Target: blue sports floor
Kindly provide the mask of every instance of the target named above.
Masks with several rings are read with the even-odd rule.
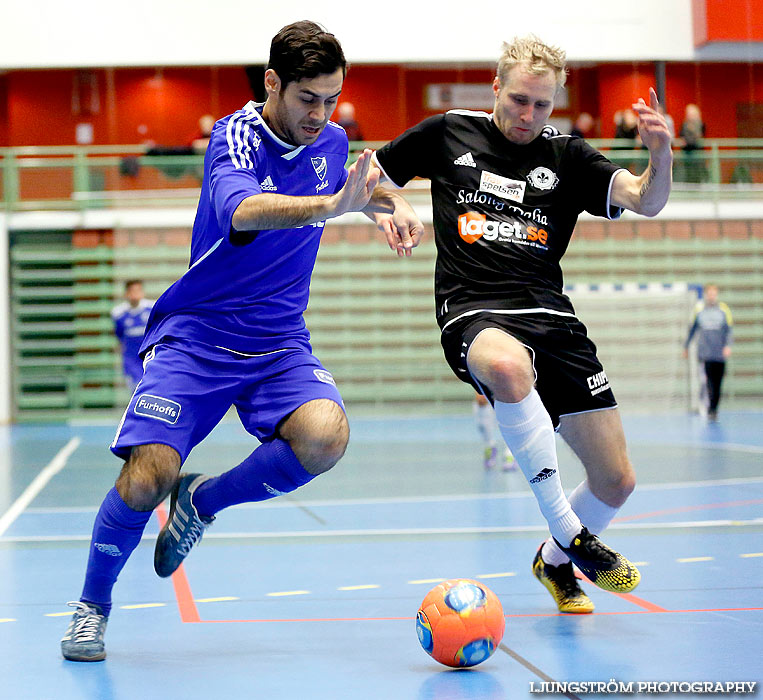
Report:
[[[440,700],[525,698],[544,681],[763,681],[763,414],[722,412],[719,424],[707,425],[697,416],[624,417],[631,455],[640,479],[639,486],[603,539],[639,564],[644,579],[633,595],[620,596],[584,586],[598,608],[592,616],[560,616],[549,594],[532,576],[529,565],[544,534],[543,522],[521,473],[483,472],[472,415],[351,419],[352,434],[349,452],[336,468],[290,496],[263,504],[240,506],[221,513],[203,541],[171,580],[158,579],[152,569],[153,547],[161,515],[158,511],[115,588],[115,604],[106,638],[108,657],[104,663],[78,664],[62,660],[58,643],[68,623],[67,601],[79,598],[93,517],[121,464],[107,451],[114,425],[22,426],[0,428],[0,699],[9,700],[260,698],[280,700]],[[419,646],[413,621],[420,602],[437,580],[460,577],[481,579],[501,598],[506,618],[505,638],[493,657],[473,670],[449,670],[430,659]],[[234,422],[225,422],[190,456],[185,470],[219,473],[236,464],[257,444]],[[564,486],[572,490],[583,474],[568,449],[561,446],[560,455]]]

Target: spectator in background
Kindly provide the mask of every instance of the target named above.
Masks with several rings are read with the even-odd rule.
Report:
[[[685,114],[680,133],[680,144],[684,152],[684,170],[685,174],[684,181],[692,183],[699,183],[707,180],[707,170],[704,159],[698,152],[702,147],[701,140],[705,138],[706,130],[699,107],[695,104],[688,104],[685,109]]]
[[[633,141],[635,146],[636,141],[639,137],[638,124],[638,118],[635,112],[631,109],[627,109],[619,112],[620,118],[618,121],[616,112],[616,124],[615,139],[627,139]],[[631,146],[626,147],[631,149]]]
[[[193,154],[204,155],[211,136],[212,130],[216,121],[212,115],[206,114],[199,118],[198,124],[199,128],[198,132],[191,141],[190,146]]]
[[[616,126],[615,135],[616,139],[624,142],[614,147],[614,149],[625,150],[633,150],[640,147],[640,140],[638,128],[638,118],[635,112],[631,109],[625,109],[615,114],[615,122]],[[630,170],[634,169],[636,163],[634,160],[617,156],[615,161],[624,168]]]
[[[577,117],[570,132],[570,136],[576,136],[582,138],[591,138],[593,135],[594,119],[588,112],[582,112]]]
[[[133,390],[142,377],[143,373],[143,365],[139,355],[139,351],[144,335],[153,302],[145,299],[142,281],[134,279],[126,281],[124,290],[125,301],[118,305],[112,310],[111,315],[114,325],[114,332],[120,343],[121,347],[123,363],[123,370],[127,386]]]
[[[344,128],[349,142],[362,141],[364,138],[360,127],[355,117],[355,108],[353,104],[349,102],[342,102],[337,106],[338,116],[337,123]]]
[[[708,421],[716,422],[726,362],[731,354],[733,320],[729,307],[718,299],[718,285],[708,283],[704,288],[704,298],[697,303],[684,347],[684,356],[688,358],[688,348],[694,336],[698,332],[697,351],[697,359],[703,364],[706,380],[708,408]]]
[[[666,107],[660,103],[659,110],[665,119],[667,126],[671,136],[671,139],[675,139],[676,135],[674,119],[672,117],[667,111]]]

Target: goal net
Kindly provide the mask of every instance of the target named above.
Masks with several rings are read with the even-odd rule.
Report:
[[[692,310],[697,300],[697,287],[692,284],[619,284],[571,285],[565,290],[575,306],[577,316],[587,327],[621,410],[625,412],[657,413],[697,410],[699,382],[695,363],[690,363],[683,357],[682,350]]]

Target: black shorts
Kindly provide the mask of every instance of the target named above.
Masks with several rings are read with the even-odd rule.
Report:
[[[523,314],[480,312],[447,323],[441,335],[441,342],[449,365],[458,378],[469,384],[493,402],[492,394],[470,374],[466,362],[470,345],[483,329],[494,328],[506,332],[528,348],[536,377],[536,388],[553,421],[554,427],[558,427],[560,416],[612,408],[617,404],[603,368],[597,357],[595,344],[588,338],[586,326],[574,317],[543,313]]]

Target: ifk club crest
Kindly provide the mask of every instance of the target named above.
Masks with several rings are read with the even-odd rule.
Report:
[[[323,181],[326,175],[327,171],[327,164],[325,155],[318,157],[311,157],[311,161],[315,171],[320,180]]]

